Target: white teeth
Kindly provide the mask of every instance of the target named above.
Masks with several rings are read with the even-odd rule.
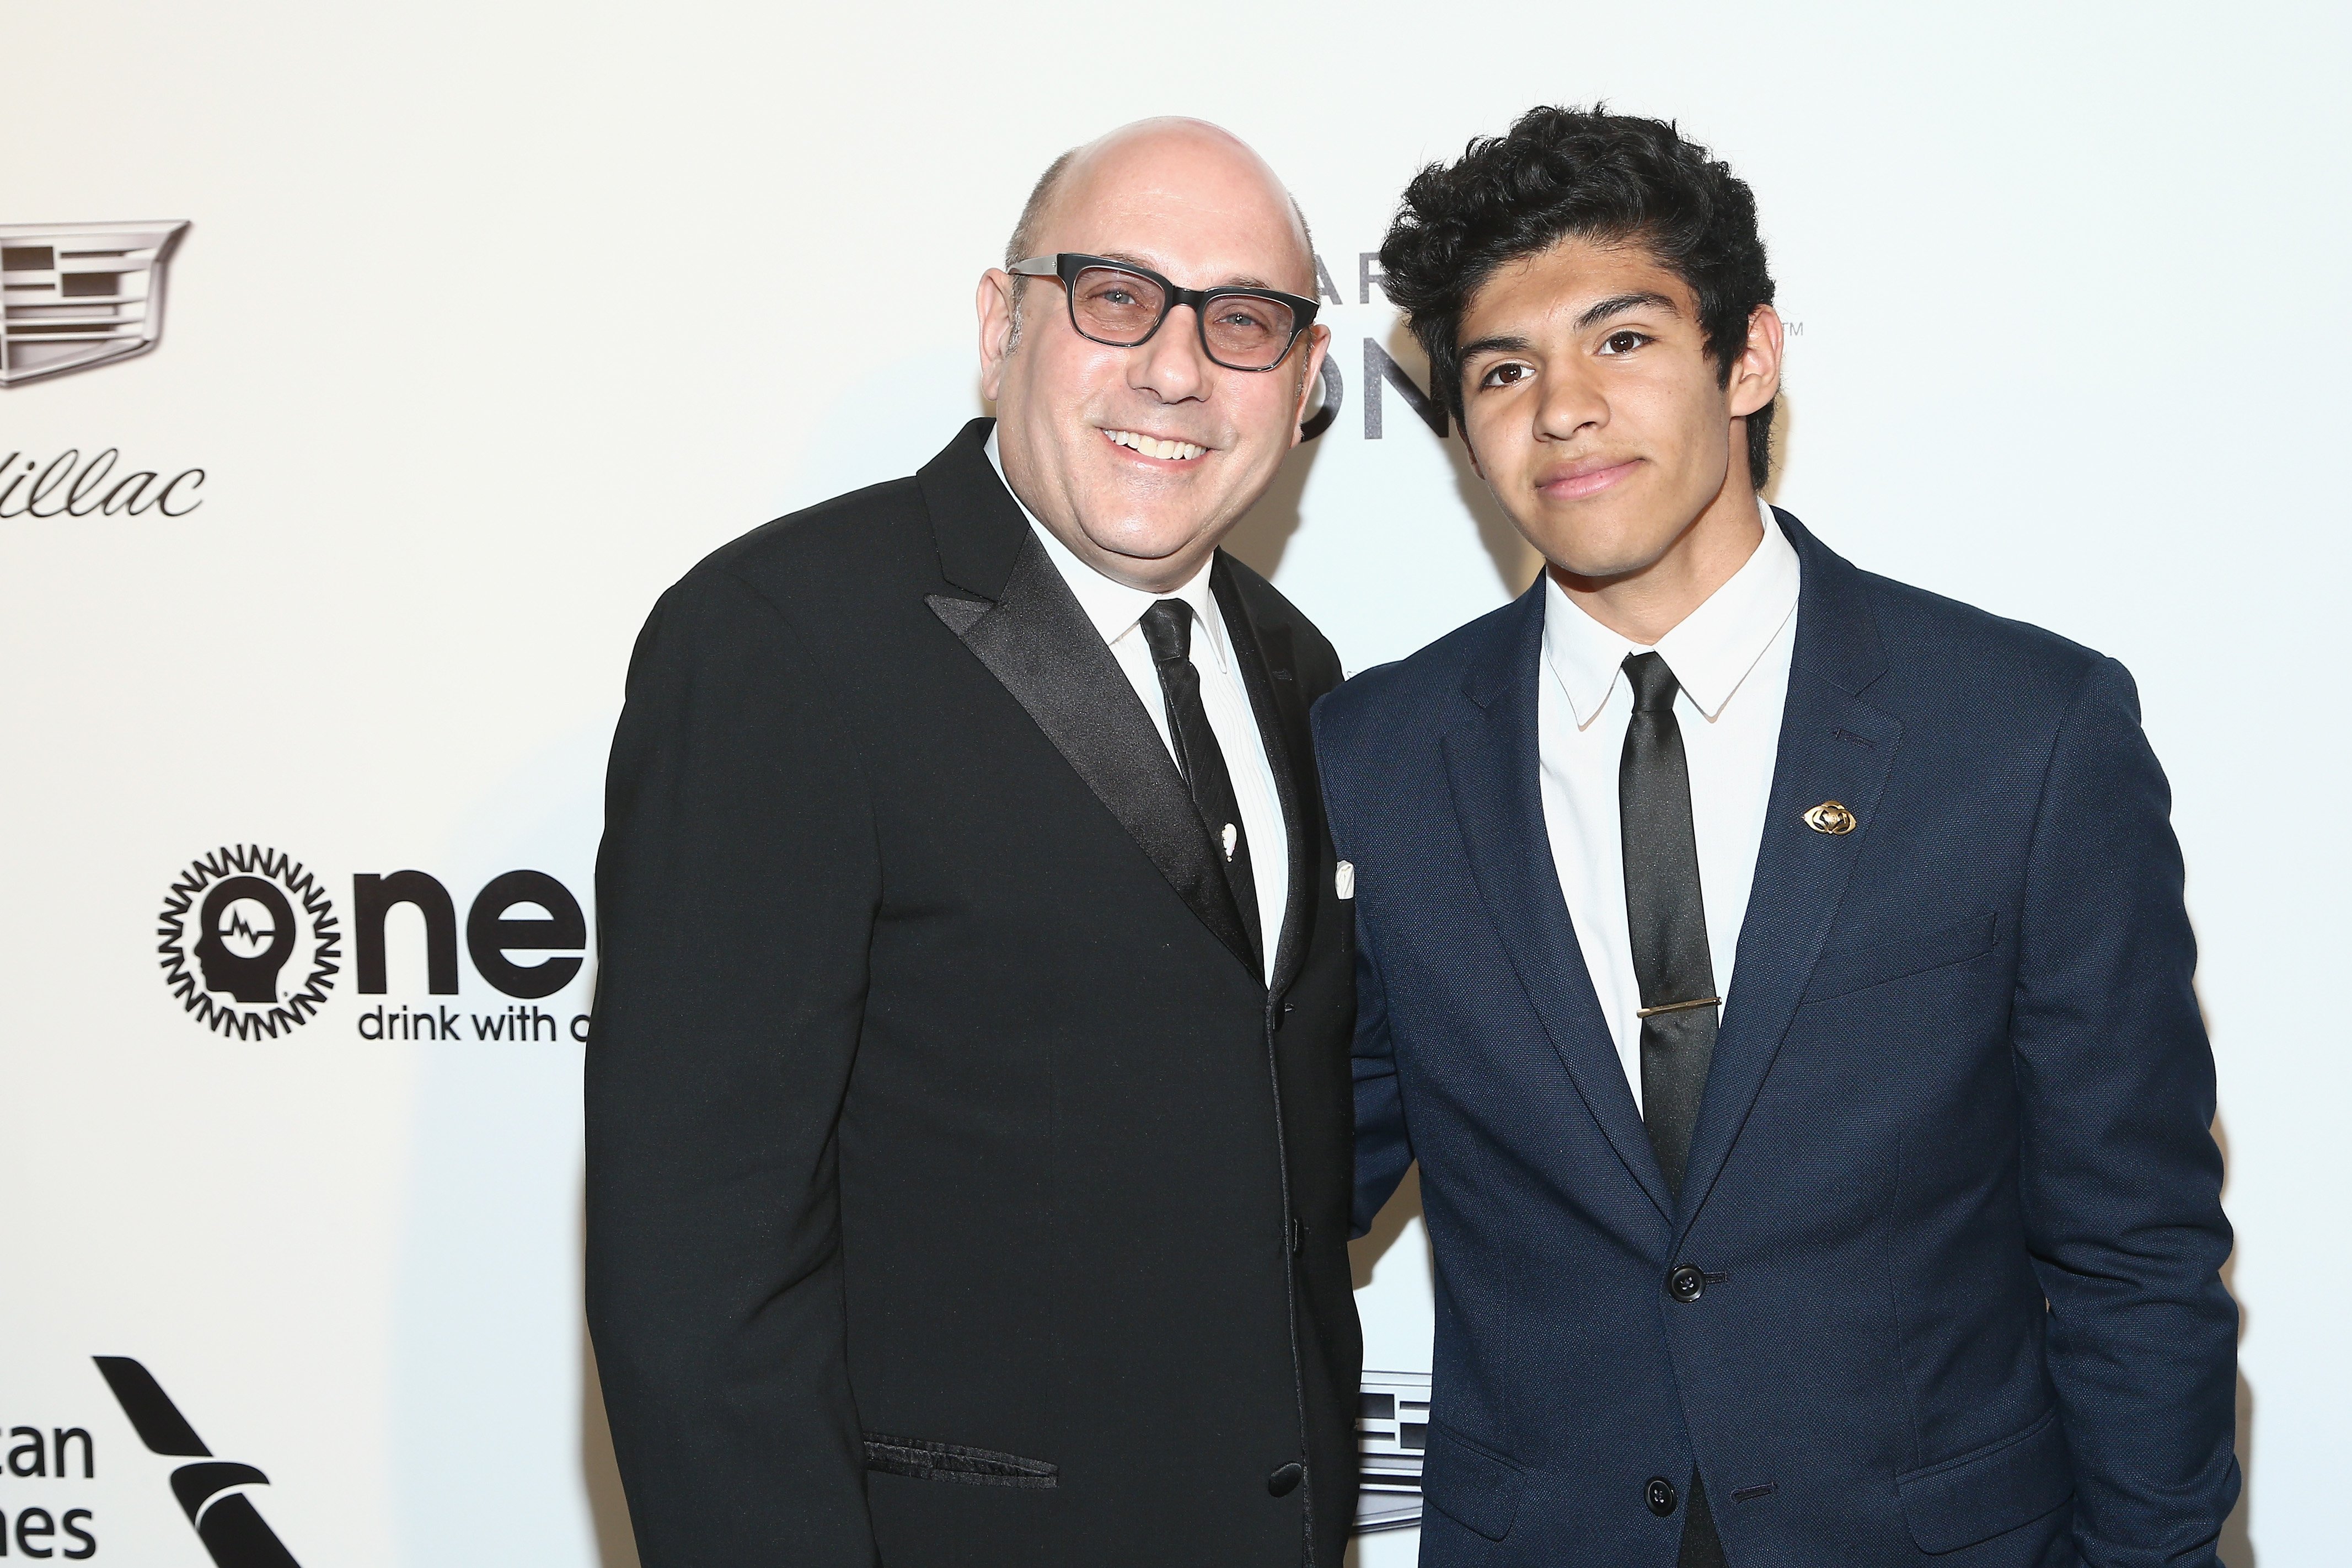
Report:
[[[1112,442],[1137,451],[1142,455],[1163,460],[1190,460],[1202,456],[1207,449],[1198,444],[1180,441],[1163,440],[1128,431],[1107,430],[1103,433]]]

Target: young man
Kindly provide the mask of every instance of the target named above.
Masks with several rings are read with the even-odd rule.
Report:
[[[2217,1274],[2231,1243],[2220,1206],[2212,1067],[2191,986],[2194,956],[2164,779],[2141,734],[2132,680],[2117,664],[2054,636],[1856,570],[1786,513],[1759,506],[1783,337],[1749,192],[1725,166],[1657,120],[1545,108],[1413,181],[1381,258],[1483,476],[1549,568],[1521,600],[1332,695],[1315,716],[1335,840],[1354,868],[1360,958],[1357,1226],[1361,1230],[1416,1158],[1440,1282],[1423,1564],[2045,1565],[2206,1564],[2239,1484],[2231,1447],[2235,1310]]]
[[[640,1553],[647,1568],[1339,1566],[1352,1509],[1360,1347],[1347,1260],[1352,944],[1311,761],[1307,709],[1339,678],[1330,646],[1275,590],[1217,549],[1290,451],[1323,349],[1307,233],[1273,172],[1229,134],[1192,121],[1151,121],[1110,134],[1053,166],[978,293],[982,389],[997,404],[916,474],[771,524],[720,549],[666,594],[640,640],[614,750],[599,886],[603,962],[588,1060],[588,1312]],[[865,298],[887,334],[889,299]]]

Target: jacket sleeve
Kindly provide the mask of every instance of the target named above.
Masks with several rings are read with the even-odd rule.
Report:
[[[601,964],[586,1064],[586,1305],[618,1461],[645,1568],[869,1568],[877,1559],[866,1507],[861,1432],[846,1371],[835,1131],[859,1035],[880,873],[866,796],[850,744],[826,705],[826,685],[778,610],[742,581],[706,564],[667,595],[639,637],[614,747],[597,876]]]
[[[2215,1071],[2193,985],[2196,947],[2184,906],[2182,858],[2169,823],[2169,787],[2141,731],[2136,687],[2121,665],[2107,660],[2090,674],[2055,743],[2030,851],[2012,1029],[2023,1118],[2022,1194],[2029,1247],[2049,1306],[2048,1362],[2076,1473],[2075,1542],[2085,1568],[2206,1568],[2240,1485],[2233,1445],[2237,1310],[2219,1276],[2232,1238],[2221,1207],[2221,1161],[2210,1131],[2215,1110]]]
[[[1367,1234],[1414,1160],[1402,1107],[1385,996],[1370,937],[1360,915],[1357,946],[1358,1013],[1353,1050],[1353,1086],[1355,1125],[1355,1182],[1350,1235],[1358,1238]]]
[[[1414,1159],[1402,1116],[1385,993],[1374,952],[1374,936],[1365,913],[1370,898],[1360,865],[1354,902],[1349,905],[1356,920],[1356,1022],[1352,1051],[1355,1177],[1350,1226],[1353,1238],[1366,1235]],[[1343,786],[1349,761],[1345,721],[1333,703],[1318,701],[1312,715],[1319,774],[1324,781],[1326,812],[1338,857],[1352,862],[1352,823]]]

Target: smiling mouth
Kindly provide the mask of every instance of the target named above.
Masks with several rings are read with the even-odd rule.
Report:
[[[1130,431],[1104,429],[1102,434],[1112,444],[1128,448],[1143,456],[1163,461],[1184,462],[1196,460],[1210,449],[1194,444],[1180,441],[1160,439]]]

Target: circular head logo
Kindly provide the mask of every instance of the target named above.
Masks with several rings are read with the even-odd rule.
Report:
[[[323,1004],[340,966],[339,935],[331,903],[308,870],[278,851],[257,846],[223,847],[194,862],[173,883],[161,917],[159,950],[167,982],[186,1010],[215,1031],[242,1039],[277,1036],[307,1021]]]

